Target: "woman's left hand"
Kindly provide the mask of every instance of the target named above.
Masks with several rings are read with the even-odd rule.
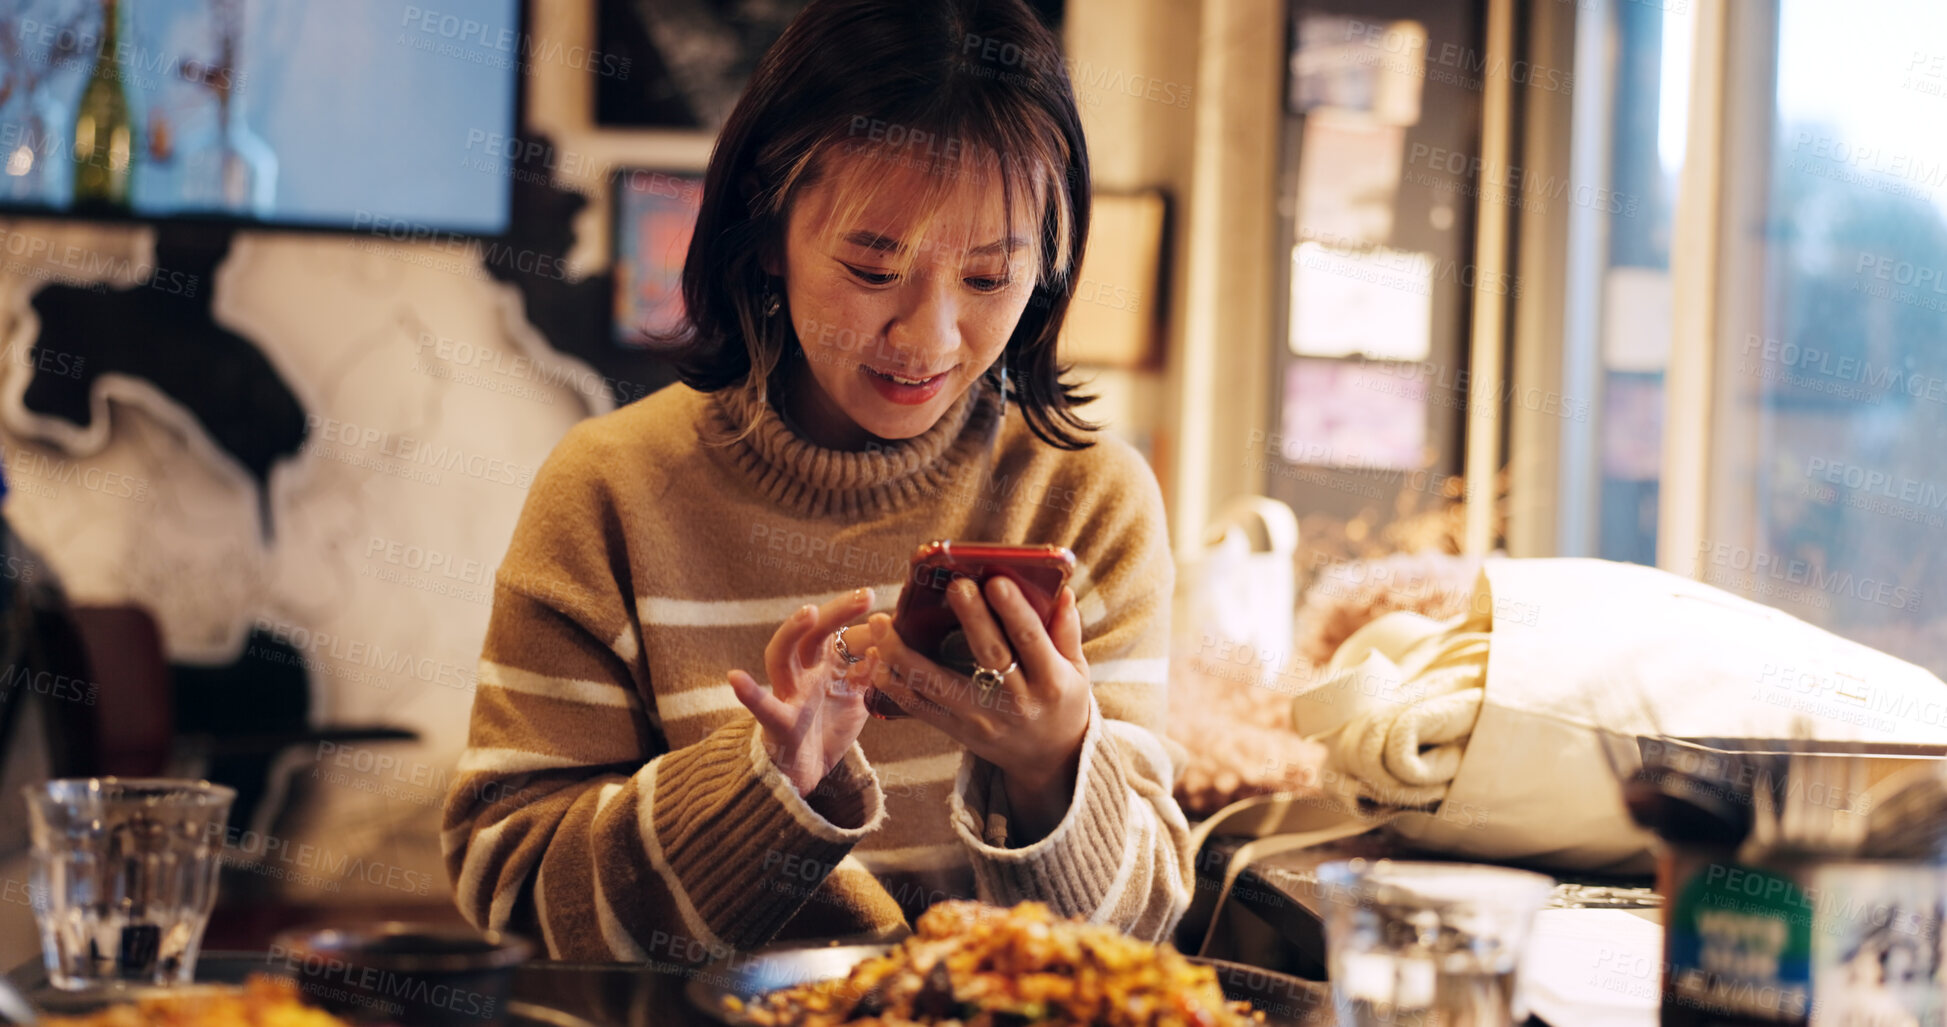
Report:
[[[970,677],[942,667],[907,647],[892,628],[889,614],[875,614],[870,620],[870,681],[915,718],[932,725],[1002,771],[1011,816],[1010,841],[1017,846],[1046,835],[1065,815],[1075,784],[1082,742],[1090,720],[1090,681],[1074,593],[1064,586],[1047,629],[1015,584],[1001,575],[987,581],[984,596],[971,579],[961,579],[947,593],[978,666],[1000,671],[1018,663],[997,685],[984,690]]]

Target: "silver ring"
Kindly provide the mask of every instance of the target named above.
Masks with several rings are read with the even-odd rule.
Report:
[[[984,698],[1003,683],[1006,675],[1015,671],[1018,667],[1018,661],[1012,661],[1006,669],[997,671],[987,667],[977,667],[970,677],[983,698]]]
[[[863,661],[863,657],[853,655],[846,644],[845,633],[849,626],[839,628],[835,635],[834,647],[838,656],[848,664],[855,664]]]

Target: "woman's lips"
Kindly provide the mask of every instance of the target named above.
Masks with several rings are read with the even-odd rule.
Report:
[[[902,405],[916,405],[924,403],[933,398],[945,385],[950,372],[944,371],[925,376],[912,375],[881,370],[862,364],[859,369],[866,379],[879,394],[890,402]]]

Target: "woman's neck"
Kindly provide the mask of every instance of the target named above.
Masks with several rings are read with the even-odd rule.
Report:
[[[952,405],[930,429],[912,438],[877,444],[854,424],[848,441],[818,419],[817,405],[794,393],[791,382],[782,374],[761,408],[747,388],[726,388],[713,392],[702,437],[726,443],[720,448],[726,465],[781,508],[806,516],[895,510],[926,497],[958,494],[975,463],[994,453],[1000,420],[998,396],[986,383],[976,385]],[[833,444],[849,441],[854,448],[844,451]]]
[[[829,397],[811,374],[800,366],[792,372],[774,403],[785,424],[804,439],[819,447],[846,452],[861,452],[886,443],[858,425]]]

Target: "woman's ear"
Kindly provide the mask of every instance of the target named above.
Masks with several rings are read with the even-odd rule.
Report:
[[[758,220],[762,215],[764,204],[761,183],[755,171],[749,171],[738,178],[738,189],[746,207],[747,216]],[[784,270],[782,255],[782,239],[767,239],[759,248],[759,263],[765,273],[775,278],[783,278]],[[779,225],[779,231],[785,230],[785,226]]]
[[[762,186],[755,170],[746,172],[738,177],[737,184],[738,192],[745,205],[747,217],[755,218],[760,214]]]

